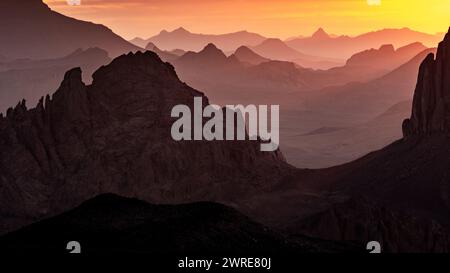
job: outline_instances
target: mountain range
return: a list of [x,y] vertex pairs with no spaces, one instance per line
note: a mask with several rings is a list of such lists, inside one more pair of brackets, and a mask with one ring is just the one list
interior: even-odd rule
[[284,42],[279,39],[271,38],[263,41],[262,43],[252,47],[251,49],[260,55],[273,60],[290,61],[295,63],[301,66],[306,68],[321,69],[327,69],[341,65],[343,62],[342,60],[338,59],[327,58],[318,56],[311,56],[300,52],[290,47]]
[[329,167],[345,163],[358,158],[370,152],[384,147],[402,136],[402,132],[398,125],[410,114],[411,106],[404,103],[413,99],[413,90],[416,84],[419,66],[424,58],[430,53],[434,53],[437,49],[427,49],[420,53],[404,65],[376,79],[365,82],[354,82],[337,86],[332,86],[317,90],[301,98],[292,98],[284,107],[291,109],[298,105],[302,105],[302,109],[289,111],[284,115],[286,119],[283,123],[289,127],[285,130],[281,130],[283,142],[282,149],[289,162],[294,165],[312,168]]
[[245,31],[241,31],[233,33],[217,35],[207,34],[200,34],[192,33],[181,27],[170,32],[163,30],[157,35],[147,39],[136,38],[130,41],[138,46],[145,47],[149,42],[153,43],[160,48],[164,50],[169,50],[182,49],[186,51],[199,51],[205,47],[208,43],[213,43],[224,51],[233,51],[243,45],[248,45],[250,46],[259,44],[266,39],[266,38],[258,34]]
[[[411,117],[403,122],[403,138],[381,149],[352,162],[335,167],[318,170],[300,170],[291,184],[287,183],[273,196],[268,194],[243,202],[253,204],[260,202],[265,203],[267,209],[265,213],[253,211],[266,221],[275,222],[287,230],[335,240],[351,240],[364,241],[369,238],[379,240],[387,252],[449,252],[449,223],[448,215],[450,206],[448,197],[450,193],[448,174],[450,147],[448,137],[448,108],[443,107],[449,94],[450,48],[450,29],[445,38],[439,45],[436,55],[430,53],[421,64],[415,91]],[[273,213],[272,208],[284,213]],[[267,219],[267,215],[271,215],[273,219]]]
[[[212,102],[220,104],[270,104],[275,102],[281,106],[281,137],[282,149],[290,163],[300,167],[328,167],[353,160],[375,149],[379,149],[401,136],[401,131],[396,125],[406,116],[409,109],[404,107],[402,112],[384,119],[391,130],[385,130],[381,123],[371,121],[398,103],[411,100],[419,66],[424,57],[435,49],[425,49],[421,44],[412,44],[396,50],[371,50],[359,53],[344,66],[322,71],[301,68],[294,63],[268,60],[248,48],[242,49],[251,61],[240,61],[240,51],[228,57],[214,45],[211,44],[197,54],[193,52],[172,62],[180,78],[192,86],[207,93]],[[367,130],[357,129],[361,145],[347,145],[348,135],[342,131],[333,138],[331,133],[308,137],[302,135],[324,127],[347,128],[343,131],[351,132],[353,127],[360,128],[370,126]]]
[[347,60],[347,66],[356,66],[360,67],[365,66],[370,66],[389,71],[394,69],[407,62],[417,55],[419,53],[427,49],[423,44],[416,42],[397,49],[394,49],[393,45],[384,45],[378,49],[372,49],[368,50],[355,54]]
[[[450,147],[450,30],[435,49],[435,36],[404,29],[388,29],[353,37],[329,35],[321,28],[312,36],[283,41],[245,32],[223,35],[197,35],[182,29],[162,33],[143,45],[151,51],[143,52],[102,26],[69,18],[54,12],[38,0],[4,1],[0,2],[0,14],[5,22],[0,28],[0,102],[6,113],[0,115],[0,253],[20,252],[57,253],[65,250],[66,240],[80,238],[87,253],[179,253],[262,252],[284,254],[294,252],[337,252],[360,251],[368,241],[380,241],[383,252],[450,252],[450,182],[449,177]],[[261,141],[174,141],[170,130],[175,120],[170,113],[175,105],[185,105],[192,109],[194,97],[201,97],[205,108],[209,103],[230,104],[280,104],[281,149],[271,152],[260,152]],[[300,65],[298,59],[315,62],[311,57],[348,59],[346,63],[330,69],[313,69]],[[272,45],[276,45],[279,60],[270,58]],[[183,37],[191,50],[187,51],[177,37]]]
[[[421,64],[415,93],[411,118],[403,122],[404,138],[353,162],[332,168],[318,170],[296,169],[286,164],[280,152],[268,153],[259,152],[257,143],[245,142],[218,142],[174,143],[168,134],[171,121],[167,115],[172,105],[183,103],[189,104],[193,97],[204,95],[179,81],[172,66],[163,62],[152,52],[123,55],[94,73],[92,84],[87,86],[82,83],[80,69],[69,70],[57,92],[33,109],[28,110],[23,103],[0,119],[0,133],[2,181],[1,200],[2,231],[13,230],[19,227],[69,210],[99,194],[111,192],[158,203],[165,202],[217,201],[229,204],[260,222],[289,236],[305,235],[339,241],[351,241],[362,244],[369,239],[381,242],[385,252],[445,252],[449,250],[448,196],[449,192],[447,173],[450,151],[448,139],[448,111],[439,104],[444,103],[449,84],[450,32],[438,48],[436,58],[430,53]],[[45,231],[63,225],[68,234],[84,234],[90,241],[95,231],[107,231],[111,226],[100,218],[97,224],[86,226],[86,219],[100,213],[99,207],[113,207],[122,202],[123,213],[113,212],[112,218],[131,227],[136,227],[140,238],[153,235],[128,218],[137,213],[133,207],[141,205],[146,212],[150,207],[142,203],[107,196],[91,201],[75,210],[3,237],[0,241],[10,245],[17,242],[27,245],[25,238],[35,238],[28,245],[39,244],[39,235],[48,236]],[[246,221],[249,229],[247,233],[250,238],[256,234],[267,237],[265,243],[273,242],[274,233],[258,233],[258,226]],[[212,225],[207,219],[199,222],[192,215],[182,221],[190,221],[196,231]],[[177,217],[183,217],[189,207],[202,210],[202,204],[175,208]],[[203,204],[217,213],[207,214],[218,218],[220,222],[225,221],[220,212],[228,209]],[[227,219],[232,227],[241,216],[232,213]],[[184,245],[186,236],[180,230],[174,231]],[[219,225],[217,236],[226,236]],[[163,219],[152,226],[168,223]],[[169,231],[159,239],[168,239]],[[212,239],[207,247],[215,247]],[[87,229],[82,233],[78,225]],[[14,163],[10,159],[14,154]]]
[[[147,39],[136,38],[130,41],[140,47],[144,48],[150,42],[163,50],[167,50],[182,49],[186,51],[199,51],[204,48],[207,44],[212,43],[225,52],[233,52],[241,46],[246,46],[250,48],[256,47],[255,51],[264,57],[277,60],[285,60],[297,62],[302,66],[323,69],[329,68],[338,64],[342,64],[343,60],[349,59],[352,55],[365,50],[379,48],[383,45],[390,44],[397,48],[418,42],[423,44],[427,47],[434,47],[443,37],[443,33],[433,35],[412,30],[408,28],[396,29],[384,29],[366,33],[357,36],[333,35],[326,33],[324,29],[320,28],[310,36],[303,36],[292,38],[282,41],[276,38],[269,38],[258,34],[245,31],[223,34],[195,34],[181,27],[171,32],[163,30],[160,34]],[[265,55],[258,51],[258,47],[265,51],[265,47],[272,47],[275,42],[277,47],[285,47],[284,53],[271,50]]]
[[396,48],[402,47],[411,43],[420,42],[429,47],[433,47],[443,39],[441,34],[432,35],[415,31],[408,28],[396,29],[384,29],[366,33],[356,36],[332,36],[328,34],[320,27],[311,37],[294,38],[286,42],[289,46],[303,53],[315,56],[343,59],[348,59],[354,54],[361,51],[373,48],[378,48],[385,44],[391,44]]

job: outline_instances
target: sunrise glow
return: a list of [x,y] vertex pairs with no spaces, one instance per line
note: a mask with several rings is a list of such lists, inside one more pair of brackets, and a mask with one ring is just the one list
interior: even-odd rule
[[171,1],[161,0],[146,1],[142,0],[113,1],[99,0],[83,0],[81,5],[68,5],[66,0],[46,0],[45,2],[54,10],[76,18],[105,24],[124,37],[129,38],[154,35],[163,29],[171,30],[182,26],[194,32],[213,33],[221,33],[237,31],[242,29],[270,36],[286,38],[291,36],[308,35],[321,26],[332,33],[353,35],[382,28],[395,28],[407,27],[420,31],[431,33],[445,32],[449,26],[450,1],[444,0],[350,0],[346,1],[336,0],[277,0],[271,1],[253,0],[249,1],[227,0],[210,1],[190,0],[175,0]]

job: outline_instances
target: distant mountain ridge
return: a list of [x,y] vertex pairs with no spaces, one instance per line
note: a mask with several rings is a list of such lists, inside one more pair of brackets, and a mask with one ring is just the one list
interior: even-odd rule
[[282,61],[288,61],[293,62],[305,68],[322,69],[326,69],[337,66],[341,65],[343,61],[336,59],[326,58],[319,56],[312,56],[301,52],[294,49],[281,40],[276,38],[270,38],[263,41],[262,43],[252,47],[251,48],[253,51],[262,56],[270,59]]
[[181,27],[170,32],[163,30],[157,35],[147,39],[137,38],[130,40],[138,45],[145,45],[149,43],[153,43],[162,50],[167,50],[182,49],[186,51],[200,51],[208,44],[213,43],[222,50],[226,52],[230,51],[234,51],[238,48],[243,45],[253,46],[258,44],[265,40],[266,38],[258,34],[245,31],[241,31],[233,33],[221,34],[200,34],[192,33]]
[[145,49],[148,50],[155,52],[163,61],[170,62],[174,61],[180,57],[180,56],[168,51],[164,51],[160,49],[152,43],[150,41],[150,43],[146,45]]
[[262,57],[253,51],[249,48],[245,46],[240,46],[233,54],[239,61],[253,65],[258,65],[264,62],[270,61],[270,59]]
[[105,50],[98,48],[89,48],[85,50],[78,49],[64,57],[38,60],[22,59],[0,63],[0,113],[5,113],[8,108],[16,105],[24,99],[31,105],[37,104],[40,98],[48,94],[48,90],[56,90],[60,84],[61,79],[63,79],[66,71],[75,67],[82,67],[83,71],[83,80],[88,83],[92,81],[92,73],[101,66],[109,63],[111,59]]
[[394,45],[384,45],[377,49],[372,49],[368,50],[355,54],[349,59],[347,61],[346,65],[353,66],[368,66],[375,67],[380,69],[389,70],[387,71],[394,69],[410,60],[419,53],[427,49],[423,44],[416,42],[394,50]]
[[306,37],[291,39],[285,42],[291,47],[306,54],[318,56],[342,59],[348,59],[355,53],[372,48],[378,48],[385,44],[391,44],[396,48],[405,46],[412,43],[419,42],[428,47],[433,47],[442,40],[442,36],[438,34],[434,35],[415,31],[408,28],[396,29],[386,29],[365,33],[354,37],[346,36],[338,36],[334,37],[328,34],[321,28],[310,37]]

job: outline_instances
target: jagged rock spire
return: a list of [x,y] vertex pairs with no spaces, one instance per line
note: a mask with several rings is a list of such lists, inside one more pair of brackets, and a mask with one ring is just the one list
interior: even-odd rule
[[413,107],[411,118],[404,121],[403,126],[403,133],[405,138],[415,135],[428,135],[438,133],[450,133],[450,28],[444,39],[439,45],[435,59],[433,54],[429,54],[422,63],[419,69],[419,74],[414,96]]

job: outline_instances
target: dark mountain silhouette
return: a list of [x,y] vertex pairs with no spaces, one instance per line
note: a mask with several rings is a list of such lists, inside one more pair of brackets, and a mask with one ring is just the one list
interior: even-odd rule
[[265,190],[278,183],[280,173],[290,170],[280,152],[269,153],[260,151],[260,144],[254,141],[218,142],[175,142],[170,135],[172,125],[175,120],[170,115],[173,107],[180,104],[189,105],[193,110],[194,96],[201,96],[206,105],[208,100],[204,95],[181,82],[170,64],[162,62],[154,52],[123,55],[96,71],[91,85],[86,85],[82,82],[80,68],[68,70],[59,89],[50,97],[42,98],[36,108],[28,110],[23,102],[8,111],[6,117],[0,116],[0,153],[2,187],[0,191],[1,209],[1,231],[11,230],[27,223],[65,211],[96,195],[107,192],[136,197],[153,202],[183,202],[203,200],[230,201],[243,195]]
[[68,238],[76,238],[81,245],[82,253],[87,254],[152,253],[199,254],[230,254],[234,255],[249,253],[271,254],[292,252],[330,252],[361,251],[361,249],[348,245],[297,237],[287,237],[279,234],[251,220],[234,209],[214,203],[197,203],[182,205],[154,205],[135,199],[129,199],[109,194],[105,194],[94,198],[84,203],[78,207],[53,218],[42,221],[0,238],[0,252],[11,254],[17,252],[21,253],[36,252],[49,254],[67,253],[66,247]]
[[241,46],[244,45],[252,46],[260,43],[266,39],[262,36],[258,34],[245,31],[241,31],[233,33],[223,34],[217,35],[192,33],[181,27],[171,32],[163,30],[157,35],[145,40],[138,38],[131,40],[136,44],[143,44],[145,45],[151,42],[163,50],[167,50],[182,49],[186,51],[200,51],[208,44],[212,43],[219,47],[222,51],[234,51]]
[[31,104],[37,104],[40,98],[48,93],[48,90],[56,90],[60,83],[66,71],[74,67],[81,67],[84,71],[83,77],[86,82],[90,82],[92,73],[102,65],[109,63],[111,60],[108,56],[107,52],[98,48],[92,48],[85,50],[79,49],[68,55],[62,58],[41,60],[32,60],[26,59],[11,61],[0,64],[0,113],[5,112],[8,108],[24,99]]
[[432,134],[447,134],[450,130],[450,113],[449,109],[450,87],[450,33],[448,33],[443,42],[440,43],[435,60],[433,54],[429,54],[420,67],[419,72],[419,76],[414,95],[413,111],[410,119],[405,120],[403,127],[404,137],[418,136]]
[[164,61],[168,62],[172,62],[181,57],[173,53],[166,51],[164,51],[155,46],[153,43],[149,43],[145,48],[147,50],[153,51],[154,52]]
[[429,47],[433,47],[444,37],[440,35],[432,35],[415,31],[407,28],[403,28],[401,29],[386,29],[362,34],[354,37],[346,36],[341,36],[333,37],[327,34],[321,29],[320,29],[310,37],[292,39],[286,42],[291,47],[299,51],[309,55],[327,57],[341,59],[348,59],[354,54],[370,48],[378,48],[385,44],[391,44],[396,48],[402,47],[415,42],[420,42]]
[[114,57],[127,52],[140,49],[120,37],[104,26],[78,20],[64,16],[49,9],[49,7],[40,0],[4,0],[0,2],[0,16],[2,19],[0,26],[0,53],[11,59],[22,58],[40,59],[57,58],[67,55],[79,48],[86,49],[92,47],[99,47],[105,49],[110,55]]
[[233,56],[235,56],[239,61],[243,63],[247,63],[251,65],[258,65],[264,62],[266,62],[270,60],[257,54],[249,48],[245,46],[241,46],[234,52]]
[[287,61],[291,61],[303,67],[308,68],[321,69],[325,69],[340,65],[341,63],[339,60],[308,55],[300,52],[290,47],[285,43],[279,39],[273,38],[263,41],[261,44],[251,47],[253,51],[262,56],[274,60]]

